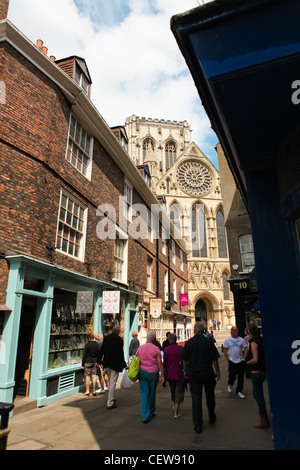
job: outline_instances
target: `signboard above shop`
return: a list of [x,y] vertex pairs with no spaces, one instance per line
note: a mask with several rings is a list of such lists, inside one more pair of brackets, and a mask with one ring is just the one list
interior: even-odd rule
[[161,316],[162,312],[162,299],[156,298],[151,298],[150,301],[150,315],[154,318],[158,318]]
[[120,291],[103,291],[102,296],[102,314],[116,314],[120,312]]

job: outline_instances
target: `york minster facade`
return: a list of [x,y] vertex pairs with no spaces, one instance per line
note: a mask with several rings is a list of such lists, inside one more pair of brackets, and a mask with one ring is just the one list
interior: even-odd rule
[[235,322],[233,299],[227,280],[230,274],[230,269],[222,199],[219,172],[193,141],[190,126],[186,121],[171,121],[141,118],[133,115],[127,118],[125,127],[128,139],[128,153],[135,164],[139,167],[147,165],[151,175],[151,189],[156,194],[157,198],[164,201],[166,209],[178,232],[178,236],[182,236],[186,241],[188,248],[188,288],[189,310],[194,320],[207,322],[208,326],[212,326],[213,320],[220,321],[222,329]]

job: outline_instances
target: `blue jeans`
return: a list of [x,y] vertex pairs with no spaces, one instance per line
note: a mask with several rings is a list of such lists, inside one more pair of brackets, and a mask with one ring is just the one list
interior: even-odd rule
[[140,368],[139,381],[140,385],[141,401],[141,412],[142,420],[145,421],[150,418],[155,414],[156,406],[156,388],[158,381],[158,377],[159,377],[158,373],[149,373],[141,369]]
[[253,395],[258,405],[259,409],[259,413],[267,413],[267,411],[264,396],[263,387],[263,383],[266,378],[266,371],[262,371],[260,372],[251,373],[251,377],[253,388]]

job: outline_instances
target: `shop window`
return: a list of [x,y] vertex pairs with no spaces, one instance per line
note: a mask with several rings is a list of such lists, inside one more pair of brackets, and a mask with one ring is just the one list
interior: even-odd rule
[[44,280],[35,278],[26,274],[24,280],[24,289],[34,291],[40,292],[44,292]]
[[68,255],[72,256],[76,258],[83,259],[84,253],[84,245],[86,218],[86,213],[87,209],[83,207],[80,203],[73,199],[68,195],[62,192],[61,197],[59,213],[59,219],[56,245],[57,249]]
[[[66,290],[54,288],[54,295],[50,335],[50,343],[48,364],[48,368],[52,369],[81,363],[84,348],[87,341],[86,335],[93,330],[93,293],[89,291],[85,292],[71,292]],[[83,300],[82,301],[82,297],[87,297]]]

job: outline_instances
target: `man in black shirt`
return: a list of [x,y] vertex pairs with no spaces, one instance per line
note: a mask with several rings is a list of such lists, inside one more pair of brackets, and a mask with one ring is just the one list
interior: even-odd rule
[[98,353],[98,362],[99,364],[103,362],[103,367],[108,369],[109,385],[108,397],[107,402],[107,409],[110,410],[116,408],[116,403],[114,397],[115,389],[119,374],[124,368],[128,368],[124,358],[123,345],[123,339],[119,336],[120,332],[120,326],[115,326],[112,331],[112,333],[104,337],[102,345]]
[[202,410],[202,390],[204,385],[206,397],[206,401],[209,413],[209,421],[212,425],[216,420],[215,409],[215,397],[214,392],[216,381],[220,379],[220,374],[218,360],[220,356],[216,348],[211,340],[203,335],[204,330],[204,326],[201,322],[196,322],[194,328],[195,335],[189,339],[183,349],[182,358],[184,374],[189,383],[192,400],[192,408],[194,431],[201,434],[203,421]]

